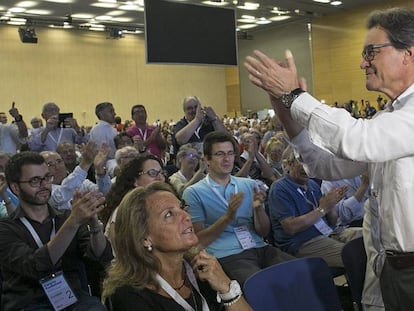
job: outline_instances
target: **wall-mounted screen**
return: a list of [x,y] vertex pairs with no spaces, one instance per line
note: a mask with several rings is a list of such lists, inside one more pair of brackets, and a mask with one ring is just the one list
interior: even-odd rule
[[176,2],[161,0],[145,0],[145,22],[146,54],[148,63],[165,63],[237,65],[237,40],[235,14],[234,8],[222,8]]

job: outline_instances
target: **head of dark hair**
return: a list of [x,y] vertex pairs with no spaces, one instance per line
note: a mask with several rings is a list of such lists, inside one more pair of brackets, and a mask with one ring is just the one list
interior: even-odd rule
[[98,104],[97,104],[95,108],[95,113],[98,119],[101,119],[100,114],[103,110],[109,107],[112,107],[113,106],[112,103],[108,102],[103,102]]
[[370,13],[367,20],[367,28],[370,29],[378,26],[384,29],[387,34],[390,41],[396,49],[406,49],[414,45],[414,10],[407,8],[399,8],[397,7],[384,10],[376,10]]
[[132,138],[125,132],[122,132],[118,133],[114,138],[114,142],[116,150],[117,149],[119,149],[119,145],[122,143],[122,138],[124,137],[128,137],[130,139],[131,143],[133,142]]
[[30,151],[24,151],[26,152],[21,152],[14,155],[10,158],[6,166],[5,173],[7,182],[8,182],[9,187],[11,183],[19,182],[22,172],[22,167],[25,165],[42,165],[46,161],[39,153]]
[[204,137],[203,144],[203,152],[205,156],[209,159],[211,159],[212,151],[212,145],[216,143],[229,142],[233,145],[233,149],[236,153],[236,150],[237,146],[233,137],[230,133],[222,131],[214,131],[209,133]]
[[143,108],[146,112],[145,106],[141,104],[137,104],[137,105],[132,106],[131,111],[131,115],[132,119],[134,115],[134,110],[138,108]]
[[105,223],[107,222],[113,211],[120,203],[123,197],[131,190],[135,188],[135,182],[142,172],[144,163],[149,160],[155,160],[163,167],[162,161],[157,157],[151,154],[146,154],[140,155],[125,164],[116,179],[116,182],[112,186],[106,196],[106,201],[107,207],[102,211],[100,216],[102,221]]

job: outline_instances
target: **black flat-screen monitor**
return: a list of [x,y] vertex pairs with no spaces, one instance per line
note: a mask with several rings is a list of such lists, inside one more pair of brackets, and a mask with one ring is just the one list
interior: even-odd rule
[[233,8],[212,7],[200,5],[160,0],[145,0],[145,25],[146,51],[147,63],[165,63],[233,65],[237,65],[237,40],[235,16],[235,12]]

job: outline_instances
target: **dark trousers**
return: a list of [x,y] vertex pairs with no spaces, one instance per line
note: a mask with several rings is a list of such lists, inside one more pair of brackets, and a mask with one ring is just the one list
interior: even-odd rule
[[219,261],[227,275],[232,279],[237,280],[242,287],[248,277],[254,273],[264,268],[283,262],[294,259],[296,258],[286,253],[275,247],[268,245],[260,248],[254,248],[246,250],[238,254],[228,256],[219,259]]
[[386,258],[380,279],[381,290],[386,311],[410,311],[414,310],[414,266],[400,269],[397,269],[391,265]]

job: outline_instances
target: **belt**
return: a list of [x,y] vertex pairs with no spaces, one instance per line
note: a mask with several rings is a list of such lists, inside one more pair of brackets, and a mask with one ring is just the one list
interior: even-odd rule
[[414,252],[399,252],[388,250],[386,252],[386,258],[389,264],[395,269],[399,270],[414,267]]

